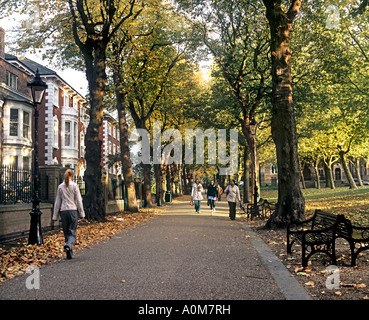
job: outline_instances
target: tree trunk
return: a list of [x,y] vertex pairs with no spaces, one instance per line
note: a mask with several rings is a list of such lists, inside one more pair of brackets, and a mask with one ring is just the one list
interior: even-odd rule
[[359,186],[363,186],[363,182],[361,177],[360,168],[360,158],[356,158],[355,161],[355,165],[356,175],[358,180],[358,184]]
[[340,161],[343,167],[346,177],[348,180],[350,187],[350,189],[357,189],[356,183],[355,182],[350,171],[347,163],[346,154],[345,152],[341,150],[339,153]]
[[177,164],[177,169],[178,185],[178,195],[181,196],[183,195],[183,189],[182,176],[183,168],[183,164]]
[[95,47],[95,58],[85,58],[86,66],[86,76],[89,84],[90,104],[90,119],[85,138],[86,153],[85,157],[86,161],[86,170],[84,176],[86,187],[86,193],[83,199],[85,213],[88,220],[106,221],[105,203],[103,193],[101,159],[101,150],[102,142],[99,138],[99,132],[102,124],[104,107],[103,98],[105,90],[106,75],[105,70],[105,51],[102,45]]
[[259,160],[258,156],[257,147],[256,134],[253,135],[251,132],[249,122],[249,118],[246,118],[243,123],[242,130],[243,128],[243,133],[247,142],[248,149],[250,152],[251,163],[252,167],[251,184],[251,199],[254,199],[255,187],[255,182],[259,191],[257,192],[260,194],[259,168]]
[[124,96],[117,87],[116,91],[117,107],[119,123],[120,138],[121,154],[122,170],[124,178],[124,182],[127,192],[127,210],[131,212],[137,212],[138,208],[137,204],[135,184],[133,175],[132,164],[130,157],[128,125],[126,121],[126,114]]
[[306,186],[304,177],[303,170],[300,171],[302,185],[302,189],[306,189]]
[[248,153],[248,149],[245,145],[244,150],[244,155],[243,159],[244,169],[243,175],[244,187],[243,194],[243,202],[245,203],[249,203],[250,200],[249,199],[250,186],[249,181],[249,164]]
[[329,163],[329,165],[327,165],[327,169],[328,177],[327,175],[328,183],[331,189],[335,189],[335,184],[333,175],[332,166],[334,164]]
[[163,191],[162,187],[163,183],[162,182],[163,178],[162,175],[162,171],[161,164],[154,164],[154,170],[156,186],[156,198],[155,200],[157,205],[160,206],[162,205],[162,201]]
[[276,211],[272,215],[266,224],[265,228],[284,228],[289,222],[300,221],[304,219],[305,201],[300,188],[300,168],[298,156],[297,135],[294,109],[292,95],[291,67],[290,34],[292,23],[298,13],[301,3],[299,0],[293,0],[291,5],[287,13],[283,11],[280,0],[263,0],[266,9],[266,16],[269,22],[271,33],[272,78],[272,116],[271,125],[272,137],[275,143],[276,148],[278,171],[278,199]]
[[152,207],[151,187],[151,164],[143,164],[144,180],[144,190],[143,199],[145,200],[146,206],[147,207]]
[[319,169],[319,160],[318,160],[314,163],[314,167],[316,178],[316,188],[319,189],[321,188],[320,180]]

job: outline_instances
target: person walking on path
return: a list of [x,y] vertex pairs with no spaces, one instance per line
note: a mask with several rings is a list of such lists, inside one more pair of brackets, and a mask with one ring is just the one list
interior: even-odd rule
[[200,213],[201,204],[201,200],[203,200],[202,192],[203,188],[200,182],[199,178],[198,177],[192,187],[191,196],[195,206],[195,209],[196,213]]
[[236,201],[237,201],[241,202],[241,199],[239,189],[237,185],[235,184],[235,180],[231,180],[230,185],[228,185],[224,191],[224,193],[226,193],[229,206],[229,215],[231,220],[234,220],[236,215]]
[[223,194],[223,190],[221,186],[219,184],[218,188],[218,192],[217,197],[218,195],[218,201],[221,201],[221,195]]
[[77,184],[73,182],[74,174],[72,170],[68,169],[64,175],[64,181],[59,186],[57,191],[57,195],[54,206],[54,210],[52,219],[55,221],[60,217],[62,222],[62,226],[65,239],[64,251],[66,251],[67,259],[71,259],[73,255],[73,244],[76,239],[76,233],[78,221],[78,217],[83,218],[85,217],[85,213],[83,207],[82,198]]
[[208,201],[208,205],[210,205],[211,212],[212,216],[215,211],[215,202],[217,198],[218,193],[218,189],[214,182],[214,180],[211,180],[209,187],[208,185],[207,193]]

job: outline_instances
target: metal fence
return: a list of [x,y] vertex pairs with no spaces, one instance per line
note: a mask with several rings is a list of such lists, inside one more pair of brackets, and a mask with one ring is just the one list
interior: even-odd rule
[[31,170],[18,169],[15,167],[1,166],[0,179],[0,204],[30,203],[32,198],[33,192],[33,178]]

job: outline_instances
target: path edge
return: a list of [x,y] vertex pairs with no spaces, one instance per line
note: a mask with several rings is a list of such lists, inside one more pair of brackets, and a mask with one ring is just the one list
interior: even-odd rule
[[256,232],[252,231],[250,227],[243,223],[243,228],[247,233],[250,237],[250,240],[257,251],[263,262],[270,272],[279,288],[287,300],[313,300],[313,299],[297,280],[293,277],[289,271],[277,257],[272,251],[266,243],[258,236]]

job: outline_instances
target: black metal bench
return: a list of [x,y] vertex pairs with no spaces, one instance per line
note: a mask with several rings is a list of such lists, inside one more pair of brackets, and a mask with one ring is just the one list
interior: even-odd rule
[[260,199],[257,203],[256,207],[254,203],[249,203],[248,202],[246,211],[247,217],[247,218],[251,218],[251,220],[255,217],[263,218],[264,216],[264,200],[262,199]]
[[[336,264],[335,247],[335,235],[338,218],[341,215],[336,215],[320,210],[316,210],[313,216],[309,219],[299,222],[292,222],[287,225],[287,253],[292,254],[292,246],[295,241],[301,243],[302,251],[302,263],[303,267],[306,267],[309,259],[312,255],[318,252],[322,252],[328,255],[332,260],[332,264]],[[306,254],[310,246],[310,253],[306,255]]]
[[254,203],[248,203],[245,208],[242,202],[240,206],[242,211],[244,211],[240,214],[247,214],[247,218],[251,220],[255,217],[259,217],[259,218],[263,219],[269,216],[275,211],[276,207],[276,203],[269,202],[268,200],[264,199],[261,198],[258,202],[256,207]]
[[[355,266],[357,257],[359,253],[365,250],[369,249],[369,227],[356,226],[352,225],[350,220],[341,215],[338,220],[336,227],[335,236],[337,238],[343,238],[348,242],[350,246],[351,256],[351,266]],[[355,249],[357,244],[360,245],[359,248]]]
[[272,202],[269,202],[266,198],[264,201],[264,213],[265,217],[270,216],[276,209],[277,204]]

